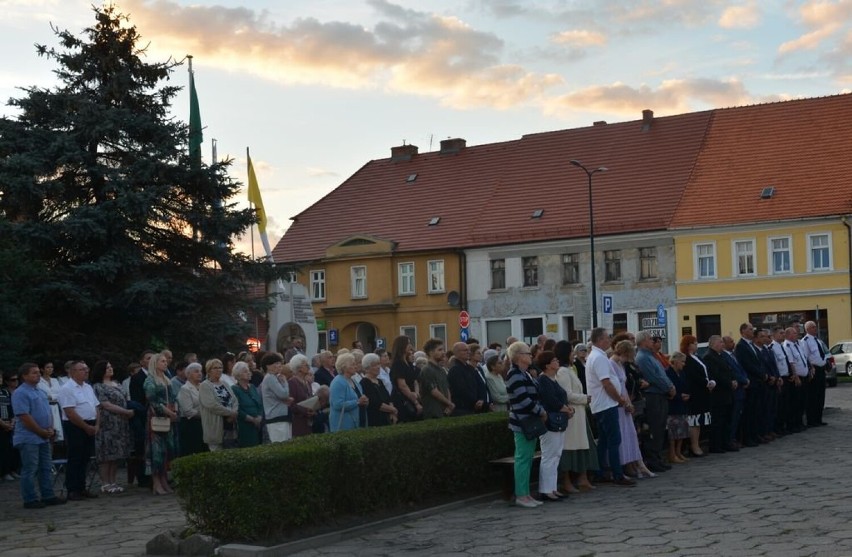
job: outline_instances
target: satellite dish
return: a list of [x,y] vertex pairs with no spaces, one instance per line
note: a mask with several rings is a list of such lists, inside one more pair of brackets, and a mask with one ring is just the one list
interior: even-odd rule
[[449,292],[447,296],[447,300],[449,305],[454,307],[458,307],[460,302],[460,296],[458,292],[453,290]]

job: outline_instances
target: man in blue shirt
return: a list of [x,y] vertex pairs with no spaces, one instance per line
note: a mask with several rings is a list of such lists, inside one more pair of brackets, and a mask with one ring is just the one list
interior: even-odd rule
[[[18,377],[22,384],[13,394],[12,403],[17,419],[13,436],[13,444],[20,452],[22,464],[20,484],[24,507],[29,509],[42,508],[47,505],[56,505],[65,503],[65,499],[58,498],[54,493],[51,474],[51,460],[49,439],[54,438],[53,417],[46,394],[38,388],[40,377],[38,365],[34,363],[25,363],[19,368]],[[36,489],[37,477],[41,495],[40,500]]]
[[675,395],[676,390],[653,351],[652,333],[648,331],[640,331],[636,336],[637,355],[636,362],[643,379],[649,383],[649,387],[644,391],[646,403],[645,416],[649,427],[650,439],[648,443],[648,466],[651,471],[656,473],[668,470],[672,467],[664,463],[662,457],[668,414],[668,400]]

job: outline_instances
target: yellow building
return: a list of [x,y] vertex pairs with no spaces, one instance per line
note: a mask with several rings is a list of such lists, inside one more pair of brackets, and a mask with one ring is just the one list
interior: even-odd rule
[[732,334],[736,339],[741,322],[770,327],[777,325],[787,326],[793,320],[818,322],[822,337],[831,341],[851,338],[849,276],[849,230],[839,218],[698,229],[675,235],[676,289],[681,333],[689,332],[705,342],[711,334]]
[[300,266],[296,279],[308,289],[318,325],[321,348],[351,348],[357,340],[366,351],[383,346],[389,349],[395,336],[407,335],[419,349],[428,338],[436,337],[451,343],[459,339],[458,308],[461,276],[460,254],[452,251],[435,251],[399,254],[394,243],[365,235],[355,235],[328,247],[323,258]]
[[739,334],[739,324],[749,321],[756,326],[786,326],[795,321],[817,320],[820,335],[827,343],[852,338],[852,274],[850,270],[850,238],[852,222],[852,160],[848,155],[852,147],[848,124],[852,117],[852,95],[836,96],[715,110],[701,150],[670,227],[675,240],[676,288],[680,333],[690,332],[705,342],[710,334]]

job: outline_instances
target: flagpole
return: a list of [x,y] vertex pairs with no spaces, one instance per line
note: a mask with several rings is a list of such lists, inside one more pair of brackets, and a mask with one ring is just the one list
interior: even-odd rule
[[[252,260],[256,259],[255,258],[254,241],[254,220],[251,225],[250,231],[251,237],[251,252]],[[250,159],[249,147],[246,148],[247,160],[247,169]],[[255,210],[254,204],[250,200],[250,207],[254,212]]]

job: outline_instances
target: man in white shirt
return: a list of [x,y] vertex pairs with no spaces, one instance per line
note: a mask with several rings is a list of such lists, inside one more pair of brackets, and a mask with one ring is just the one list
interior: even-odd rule
[[[610,347],[611,341],[610,336],[605,328],[594,328],[591,334],[592,350],[586,362],[586,377],[588,393],[591,397],[590,408],[597,421],[599,435],[597,448],[599,462],[603,469],[603,463],[608,459],[612,472],[612,483],[624,486],[635,486],[635,481],[624,476],[620,459],[619,451],[621,440],[619,421],[619,411],[622,406],[632,413],[632,406],[629,400],[620,396],[621,384],[613,371],[605,351]],[[599,481],[603,479],[602,472],[598,477]]]
[[812,376],[808,385],[806,414],[808,427],[814,427],[828,425],[822,419],[825,404],[826,372],[827,361],[826,354],[817,337],[817,324],[813,321],[809,321],[804,324],[806,333],[801,341],[805,356],[812,369]]
[[95,454],[95,437],[99,428],[98,400],[91,386],[86,381],[90,370],[84,361],[73,361],[69,371],[70,380],[59,390],[59,404],[63,414],[62,418],[67,450],[66,488],[68,501],[72,501],[98,497],[97,495],[88,491],[85,484],[87,465]]
[[785,335],[784,348],[790,359],[790,368],[795,376],[791,398],[791,419],[794,432],[804,430],[803,415],[805,410],[806,396],[806,387],[809,375],[809,365],[798,340],[798,330],[794,327],[788,327],[785,331]]
[[784,346],[784,327],[777,326],[772,329],[772,341],[769,347],[772,352],[780,376],[778,386],[779,390],[777,416],[775,426],[775,433],[780,436],[786,435],[794,427],[790,419],[791,407],[791,397],[793,392],[795,374],[790,372],[790,357]]

